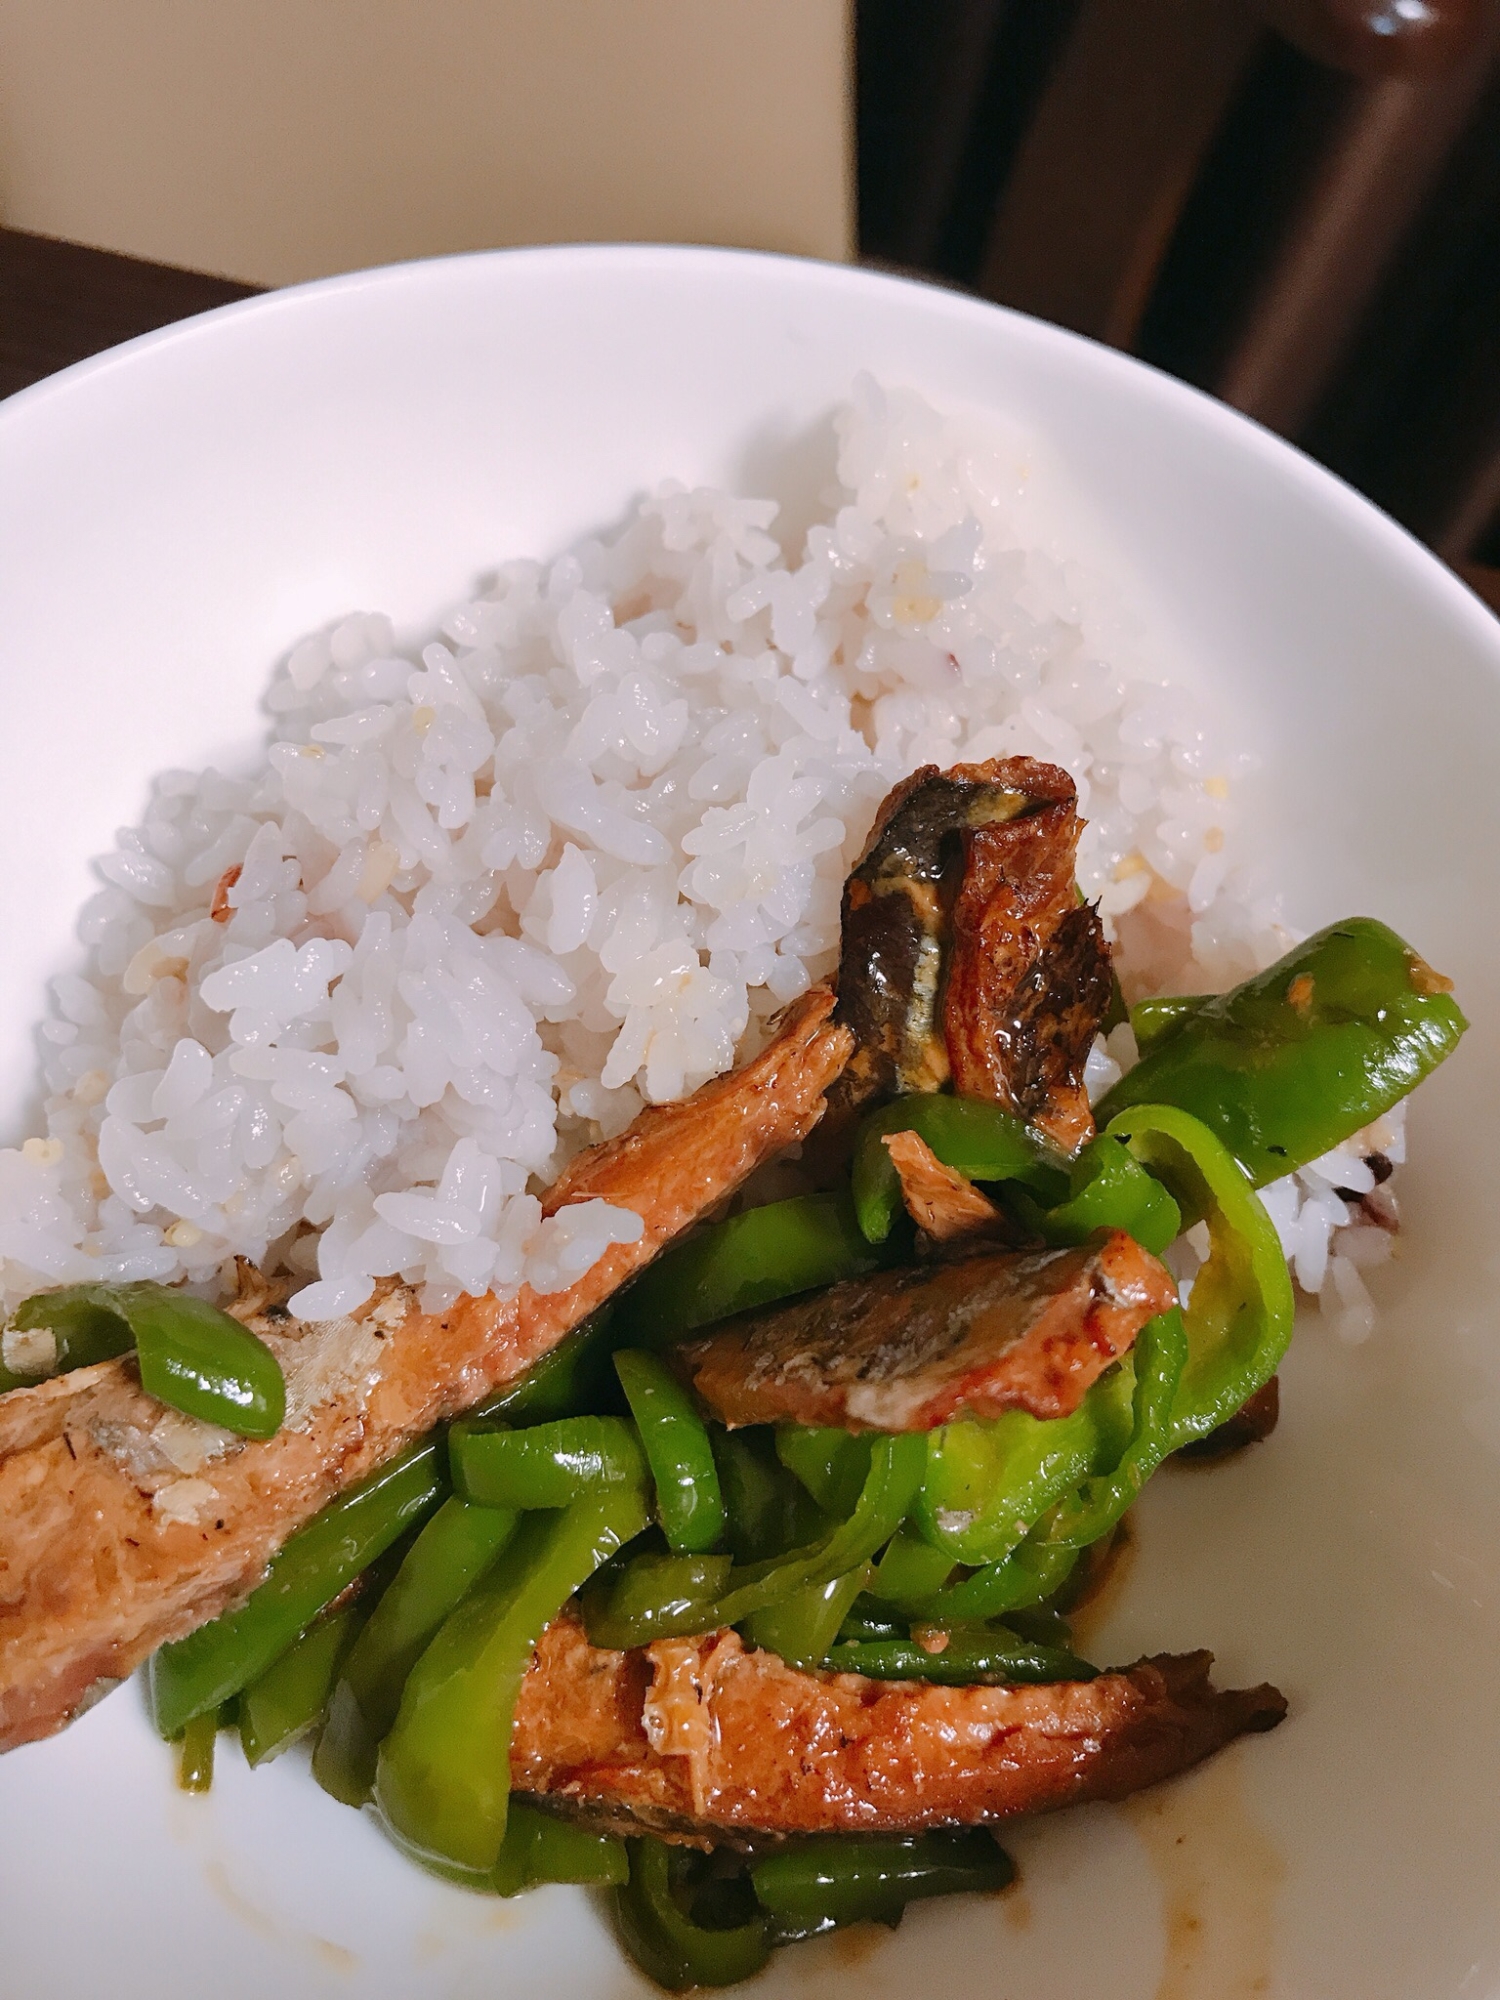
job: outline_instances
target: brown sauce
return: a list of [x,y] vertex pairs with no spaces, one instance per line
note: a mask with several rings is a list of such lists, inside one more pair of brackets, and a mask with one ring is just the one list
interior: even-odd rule
[[1243,1748],[1234,1747],[1187,1776],[1129,1799],[1123,1808],[1139,1836],[1160,1885],[1165,1936],[1163,1969],[1154,2000],[1259,2000],[1271,1991],[1277,1898],[1288,1869],[1279,1847],[1252,1813],[1244,1793]]

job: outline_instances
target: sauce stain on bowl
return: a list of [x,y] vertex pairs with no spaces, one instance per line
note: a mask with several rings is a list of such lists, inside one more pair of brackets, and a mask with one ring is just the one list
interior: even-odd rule
[[1153,1790],[1127,1802],[1124,1808],[1140,1839],[1161,1887],[1165,1938],[1163,1969],[1154,2000],[1258,2000],[1271,1993],[1277,1899],[1288,1870],[1284,1855],[1247,1805],[1240,1754],[1223,1754],[1186,1779]]

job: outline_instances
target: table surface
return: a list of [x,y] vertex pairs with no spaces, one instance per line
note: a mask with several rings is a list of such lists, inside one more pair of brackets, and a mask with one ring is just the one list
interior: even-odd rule
[[[226,303],[256,295],[258,288],[207,274],[165,266],[46,237],[0,228],[0,397],[4,397],[82,359],[135,336]],[[1493,608],[1500,612],[1500,569],[1467,563],[1458,566],[1466,582]]]

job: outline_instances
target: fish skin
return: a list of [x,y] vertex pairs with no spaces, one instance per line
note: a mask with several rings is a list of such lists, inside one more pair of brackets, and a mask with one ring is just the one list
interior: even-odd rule
[[0,1396],[0,1750],[52,1733],[156,1650],[245,1599],[282,1543],[333,1498],[418,1437],[524,1371],[669,1242],[768,1159],[807,1135],[852,1047],[850,1032],[832,1021],[833,995],[817,986],[785,1012],[774,1039],[759,1056],[677,1104],[650,1107],[623,1134],[578,1156],[543,1198],[549,1214],[573,1201],[600,1197],[641,1212],[646,1228],[640,1243],[611,1246],[584,1279],[560,1294],[462,1300],[441,1315],[386,1312],[315,1328],[258,1316],[248,1320],[296,1380],[311,1362],[324,1392],[270,1441],[225,1444],[186,1484],[208,1491],[194,1518],[172,1518],[156,1495],[183,1490],[179,1469],[154,1440],[165,1409],[142,1390],[129,1356]]
[[958,1261],[895,1269],[845,1281],[817,1295],[739,1315],[705,1336],[673,1347],[669,1357],[710,1413],[728,1426],[783,1422],[853,1429],[928,1430],[965,1415],[988,1417],[1017,1408],[1044,1419],[1069,1415],[1108,1366],[1128,1349],[1146,1322],[1178,1301],[1171,1273],[1122,1231],[1099,1232],[1080,1247],[1013,1252],[983,1250]]
[[943,1026],[953,1087],[958,1094],[997,1101],[1071,1154],[1093,1135],[1094,1123],[1083,1081],[1084,1064],[1110,1001],[1110,959],[1097,909],[1077,901],[1075,854],[1084,823],[1077,814],[1074,782],[1061,768],[1018,757],[975,768],[1030,795],[1034,806],[1024,815],[965,829],[962,881],[952,909]]
[[812,1833],[913,1833],[940,1826],[987,1824],[1093,1800],[1117,1800],[1193,1766],[1240,1734],[1275,1727],[1287,1703],[1273,1686],[1218,1691],[1209,1683],[1210,1653],[1159,1656],[1089,1681],[1018,1687],[948,1687],[793,1669],[773,1653],[749,1650],[732,1630],[621,1653],[591,1647],[580,1625],[566,1616],[545,1630],[521,1688],[511,1752],[512,1787],[549,1807],[616,1832],[653,1834],[698,1847]]

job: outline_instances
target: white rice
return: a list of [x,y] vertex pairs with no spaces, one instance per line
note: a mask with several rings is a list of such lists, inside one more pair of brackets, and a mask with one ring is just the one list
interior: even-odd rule
[[[234,1254],[305,1278],[293,1310],[323,1320],[355,1309],[379,1276],[400,1273],[434,1309],[469,1291],[563,1288],[641,1222],[597,1201],[542,1221],[536,1194],[581,1145],[624,1128],[643,1103],[679,1097],[756,1045],[767,1018],[835,964],[841,885],[887,788],[918,765],[1028,751],[1068,768],[1088,819],[1079,874],[1114,934],[1127,993],[1218,988],[1277,957],[1290,941],[1236,857],[1233,796],[1244,762],[1216,747],[1190,701],[1142,659],[1121,592],[1070,554],[1068,497],[1025,439],[940,416],[915,395],[861,380],[838,423],[840,488],[800,548],[775,540],[776,503],[663,483],[610,540],[585,542],[552,563],[506,562],[491,592],[448,616],[432,643],[403,652],[384,616],[356,613],[296,647],[271,682],[269,755],[258,776],[166,772],[139,827],[122,831],[79,926],[88,964],[57,981],[45,1063],[46,1133],[0,1155],[0,1309],[59,1282],[153,1278],[218,1289]],[[1362,1272],[1390,1240],[1332,1190],[1371,1179],[1357,1145],[1271,1189],[1267,1198],[1300,1282],[1326,1299],[1350,1338],[1369,1331]],[[1127,1030],[1097,1050],[1091,1079],[1101,1090],[1134,1054]]]

